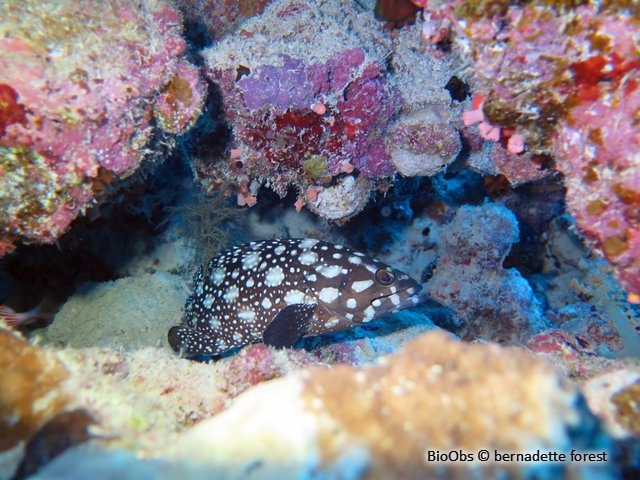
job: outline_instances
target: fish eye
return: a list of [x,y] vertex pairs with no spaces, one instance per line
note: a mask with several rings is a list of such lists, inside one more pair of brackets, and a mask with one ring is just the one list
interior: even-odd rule
[[387,286],[393,284],[395,281],[395,277],[392,272],[387,269],[383,268],[377,270],[375,274],[376,281],[383,286]]

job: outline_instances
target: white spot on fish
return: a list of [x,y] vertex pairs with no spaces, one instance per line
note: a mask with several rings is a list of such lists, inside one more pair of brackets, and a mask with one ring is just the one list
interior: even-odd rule
[[265,297],[262,301],[262,303],[261,304],[264,309],[270,309],[272,305],[270,299]]
[[334,301],[338,296],[340,291],[336,288],[330,287],[324,287],[319,293],[319,299],[324,302],[326,303],[330,303]]
[[229,303],[234,301],[239,295],[239,291],[237,287],[234,285],[227,290],[223,296],[224,300]]
[[343,269],[338,265],[321,265],[315,269],[322,275],[327,278],[333,278],[341,274]]
[[299,246],[304,249],[308,249],[313,247],[314,246],[319,242],[317,239],[307,238],[300,242]]
[[394,294],[389,297],[389,298],[394,306],[398,306],[400,303],[400,297],[396,294]]
[[253,278],[249,278],[246,282],[245,285],[246,287],[251,288],[253,287],[255,282],[254,282]]
[[375,310],[373,306],[370,305],[364,310],[363,315],[363,322],[367,322],[374,318],[375,314]]
[[341,259],[343,255],[340,253],[335,253],[331,256],[335,259]]
[[272,287],[277,286],[281,284],[285,277],[283,269],[279,266],[274,266],[267,271],[265,277],[265,285]]
[[301,291],[297,290],[291,290],[286,293],[283,299],[286,304],[288,305],[304,303],[305,294]]
[[318,260],[318,256],[315,252],[309,251],[304,251],[299,255],[298,259],[302,265],[311,265],[315,264]]
[[233,340],[238,343],[242,341],[243,339],[243,337],[241,333],[239,332],[235,332],[232,337],[233,337]]
[[331,328],[335,326],[339,323],[339,319],[335,318],[332,318],[324,324],[325,328]]
[[252,270],[257,266],[260,261],[260,253],[257,251],[252,251],[244,256],[242,259],[242,268],[246,270]]
[[358,293],[359,293],[365,290],[371,286],[375,283],[371,280],[361,280],[363,281],[359,281],[353,282],[352,286],[352,290]]
[[280,245],[274,249],[274,253],[277,255],[282,255],[286,250],[286,246],[282,245]]
[[361,264],[362,262],[361,258],[351,255],[353,256],[349,256],[348,259],[349,263],[356,265]]
[[207,309],[211,309],[211,307],[213,303],[214,298],[213,295],[209,294],[207,294],[204,298],[203,302],[202,302],[204,307]]
[[217,268],[212,272],[211,277],[212,281],[216,286],[220,286],[222,284],[225,277],[225,270],[221,268]]
[[375,307],[380,307],[382,304],[381,300],[377,299],[374,300],[370,303]]
[[317,280],[317,276],[314,274],[306,274],[305,277],[309,282],[316,282]]
[[245,310],[238,313],[238,318],[239,318],[249,323],[253,321],[256,315],[254,310]]
[[346,301],[346,306],[351,309],[353,309],[357,307],[357,302],[355,299],[351,298]]

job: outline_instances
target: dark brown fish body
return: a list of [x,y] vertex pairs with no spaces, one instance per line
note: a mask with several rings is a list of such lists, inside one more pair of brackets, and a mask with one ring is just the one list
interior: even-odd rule
[[361,253],[346,247],[308,238],[273,240],[254,242],[235,248],[210,261],[206,270],[199,268],[194,277],[194,293],[187,299],[185,324],[170,329],[169,340],[172,347],[186,355],[218,355],[232,348],[259,341],[278,347],[289,347],[302,337],[346,329],[418,303],[417,293],[422,287],[409,276]]

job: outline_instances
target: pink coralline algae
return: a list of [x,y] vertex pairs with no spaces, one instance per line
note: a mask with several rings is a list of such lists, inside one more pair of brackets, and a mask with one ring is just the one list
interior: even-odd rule
[[438,248],[439,254],[434,274],[425,287],[429,296],[453,310],[456,316],[452,329],[464,339],[480,339],[491,340],[507,344],[518,344],[551,325],[543,316],[541,308],[529,284],[515,269],[503,269],[502,264],[513,243],[518,240],[517,220],[511,211],[501,206],[489,204],[481,207],[462,206],[452,221],[443,228]]
[[433,21],[446,28],[457,50],[470,61],[474,69],[476,91],[483,94],[484,100],[479,117],[473,118],[477,105],[465,113],[465,124],[481,121],[519,135],[515,140],[504,145],[511,155],[519,152],[521,145],[528,153],[549,155],[566,178],[568,207],[588,241],[609,260],[631,301],[640,302],[640,197],[638,193],[640,182],[640,129],[638,115],[640,104],[640,12],[635,2],[469,2],[450,0],[429,2],[425,6],[426,29],[434,30]]
[[466,130],[462,135],[467,139],[471,139],[470,145],[478,145],[478,150],[471,154],[467,163],[469,167],[484,175],[492,176],[501,175],[505,177],[511,186],[516,186],[548,177],[554,174],[554,170],[545,168],[546,157],[528,154],[519,154],[511,152],[500,143],[486,142],[473,133]]
[[[368,179],[380,179],[396,173],[383,141],[384,131],[402,101],[400,93],[384,76],[383,55],[353,35],[327,10],[345,8],[337,2],[320,10],[295,2],[282,1],[271,4],[262,15],[245,22],[243,32],[252,42],[243,38],[227,39],[204,53],[209,78],[220,88],[226,118],[233,128],[232,158],[220,160],[212,173],[206,161],[196,162],[195,170],[203,183],[213,183],[217,177],[233,179],[240,204],[253,202],[261,185],[266,184],[283,197],[292,185],[300,192],[298,208],[325,195],[334,195],[328,188],[340,177],[346,176],[358,181],[341,181],[343,188],[353,187],[346,195],[355,194],[365,200],[330,212],[320,209],[319,214],[333,220],[344,220],[356,213],[364,204],[373,185]],[[363,22],[362,16],[354,16],[354,11],[345,10],[351,21]],[[279,43],[282,36],[295,43],[295,48]]]
[[245,347],[237,354],[224,363],[224,381],[218,388],[232,398],[238,395],[252,386],[262,382],[281,377],[299,368],[312,364],[317,360],[315,356],[303,350],[279,351],[263,344],[256,344]]
[[154,120],[167,133],[183,132],[199,114],[206,88],[195,69],[180,57],[186,48],[181,33],[181,19],[168,2],[147,0],[142,8],[133,8],[126,1],[102,2],[5,2],[0,28],[0,135],[0,256],[14,250],[16,242],[52,242],[62,234],[72,222],[109,183],[132,175],[147,153],[146,147],[154,130]]
[[591,377],[600,372],[601,366],[596,364],[593,360],[594,358],[583,352],[578,339],[575,335],[570,332],[560,329],[554,329],[536,335],[531,338],[526,347],[541,357],[549,359],[551,363],[558,365],[570,377],[576,379],[583,379]]
[[[230,86],[237,89],[243,101],[243,112],[235,110],[232,116],[236,122],[235,136],[251,150],[261,152],[265,161],[255,165],[256,173],[268,173],[282,164],[298,174],[303,174],[305,162],[316,155],[324,155],[327,175],[334,175],[343,171],[343,165],[348,160],[366,176],[387,176],[394,171],[381,145],[380,131],[390,119],[397,96],[382,76],[380,65],[372,62],[365,65],[365,55],[360,49],[342,51],[325,64],[306,65],[304,61],[285,57],[281,66],[265,66]],[[319,114],[317,101],[322,103],[324,114]],[[336,101],[328,100],[329,95]],[[255,117],[261,118],[256,124]]]
[[640,301],[640,91],[640,68],[624,76],[618,87],[594,101],[586,102],[575,107],[567,120],[562,122],[556,133],[555,142],[559,168],[566,176],[567,204],[581,230],[591,242],[612,264],[621,283],[636,301]]

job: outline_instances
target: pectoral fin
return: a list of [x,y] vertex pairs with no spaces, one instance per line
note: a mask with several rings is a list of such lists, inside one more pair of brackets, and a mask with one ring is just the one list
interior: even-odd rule
[[307,334],[316,306],[315,304],[294,304],[288,306],[279,312],[266,328],[263,334],[263,342],[268,345],[278,348],[290,348],[299,340]]

